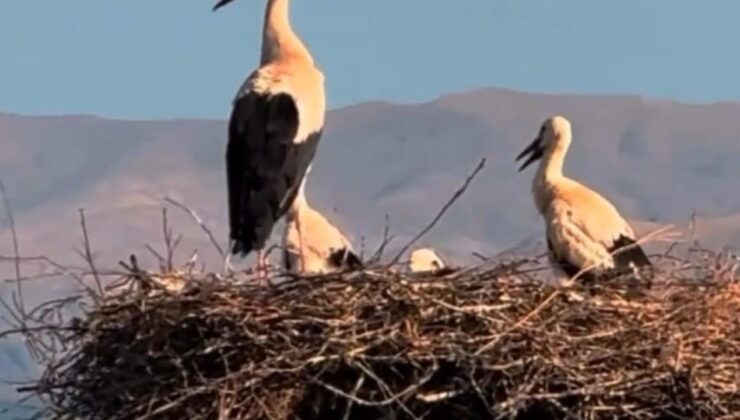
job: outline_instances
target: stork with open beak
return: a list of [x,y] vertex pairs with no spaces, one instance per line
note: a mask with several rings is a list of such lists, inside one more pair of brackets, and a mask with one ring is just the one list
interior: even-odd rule
[[610,202],[595,191],[563,174],[563,164],[572,139],[570,122],[563,116],[552,116],[542,124],[535,140],[517,156],[516,161],[524,160],[519,171],[538,161],[540,165],[533,179],[532,190],[535,206],[545,221],[547,242],[550,258],[569,278],[577,277],[587,282],[600,278],[632,273],[651,264],[643,249],[637,244],[633,230]]

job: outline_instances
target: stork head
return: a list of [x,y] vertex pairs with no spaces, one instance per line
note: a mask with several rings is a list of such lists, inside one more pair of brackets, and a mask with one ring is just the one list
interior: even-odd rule
[[426,248],[417,249],[412,252],[410,256],[410,262],[409,267],[412,272],[419,272],[436,271],[445,268],[445,264],[437,254],[432,249]]
[[227,4],[231,3],[233,0],[220,0],[214,5],[213,10],[215,11],[224,6]]
[[567,146],[570,141],[571,133],[571,126],[569,121],[563,116],[557,115],[551,117],[544,121],[540,128],[538,135],[516,158],[517,162],[526,157],[528,157],[520,167],[519,171],[523,170],[531,164],[541,159],[548,151],[560,146]]

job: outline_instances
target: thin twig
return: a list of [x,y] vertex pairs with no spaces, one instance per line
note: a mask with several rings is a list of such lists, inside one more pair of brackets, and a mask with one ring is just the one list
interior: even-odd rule
[[[358,392],[364,383],[365,377],[364,375],[360,375],[356,383],[351,395],[356,398]],[[349,420],[354,402],[352,399],[348,399],[345,413],[342,420]]]
[[495,339],[483,346],[475,352],[475,355],[479,355],[489,350],[493,347],[506,335],[521,327],[538,314],[560,294],[560,290],[555,290],[542,302],[537,307],[499,335]]
[[97,289],[98,297],[104,297],[104,290],[95,264],[91,245],[85,218],[84,209],[78,209],[80,216],[80,222],[83,235],[83,253],[84,259],[87,263],[91,271]]
[[22,318],[25,314],[23,292],[21,278],[21,264],[18,238],[13,214],[4,184],[0,178],[0,192],[11,232],[14,256],[14,265],[16,281],[16,294],[18,295],[13,297],[14,303]]
[[168,221],[167,208],[163,206],[162,211],[162,222],[163,236],[165,247],[167,257],[165,261],[165,269],[167,273],[172,272],[173,268],[173,261],[175,249],[175,245],[173,245],[172,232],[168,225]]
[[173,199],[169,197],[164,197],[165,200],[171,204],[172,204],[189,214],[193,220],[197,223],[206,234],[214,247],[219,254],[222,259],[226,259],[226,255],[221,247],[216,240],[211,230],[207,227],[203,221],[196,212],[184,205]]
[[384,252],[387,246],[389,245],[393,238],[390,234],[390,217],[387,213],[384,218],[384,228],[382,237],[381,242],[379,246],[375,252],[369,260],[370,264],[376,263],[381,259]]
[[427,233],[431,230],[447,211],[466,191],[473,180],[485,166],[486,160],[484,157],[474,170],[466,179],[461,188],[456,191],[450,199],[446,203],[430,223],[411,240],[407,244],[403,246],[399,252],[391,261],[389,265],[396,264],[407,251],[419,240]]

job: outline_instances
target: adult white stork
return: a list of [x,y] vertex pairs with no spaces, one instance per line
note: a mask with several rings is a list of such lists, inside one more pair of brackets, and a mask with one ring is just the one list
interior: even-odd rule
[[286,216],[285,230],[283,240],[283,262],[286,270],[293,273],[320,274],[335,272],[347,269],[356,269],[361,267],[361,259],[353,252],[351,243],[343,233],[326,219],[323,215],[308,204],[305,194],[305,188],[306,178],[304,178],[296,198]]
[[[258,253],[258,267],[264,267],[262,251],[275,225],[292,205],[313,158],[323,129],[325,110],[324,76],[315,65],[311,54],[291,28],[289,17],[289,0],[267,0],[264,22],[260,66],[247,79],[236,95],[230,118],[226,159],[230,228],[230,252],[244,257],[255,249]],[[234,0],[221,0],[214,6],[215,10]]]
[[598,193],[586,186],[563,175],[563,164],[572,139],[570,122],[564,116],[553,116],[543,123],[536,138],[516,159],[518,161],[528,156],[519,169],[520,172],[536,160],[542,160],[531,185],[535,206],[545,221],[547,241],[551,259],[571,278],[576,276],[586,282],[634,272],[638,268],[651,266],[650,261],[642,249],[636,242],[633,230],[612,204]]
[[446,266],[442,260],[432,248],[420,248],[415,250],[410,254],[409,265],[410,271],[416,273],[438,271],[444,269]]

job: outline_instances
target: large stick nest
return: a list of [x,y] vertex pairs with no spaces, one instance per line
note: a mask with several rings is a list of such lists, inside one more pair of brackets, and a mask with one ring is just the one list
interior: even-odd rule
[[[671,272],[659,274],[649,289],[624,279],[588,287],[548,285],[533,277],[531,263],[524,261],[439,276],[416,277],[383,270],[304,279],[287,279],[271,286],[242,285],[210,275],[189,277],[186,289],[177,293],[134,290],[104,298],[82,317],[67,325],[64,340],[69,350],[50,365],[33,391],[46,401],[54,418],[117,419],[368,419],[609,418],[728,418],[740,412],[740,285],[707,262],[704,268],[678,261]],[[130,280],[140,282],[145,276],[137,271]]]

